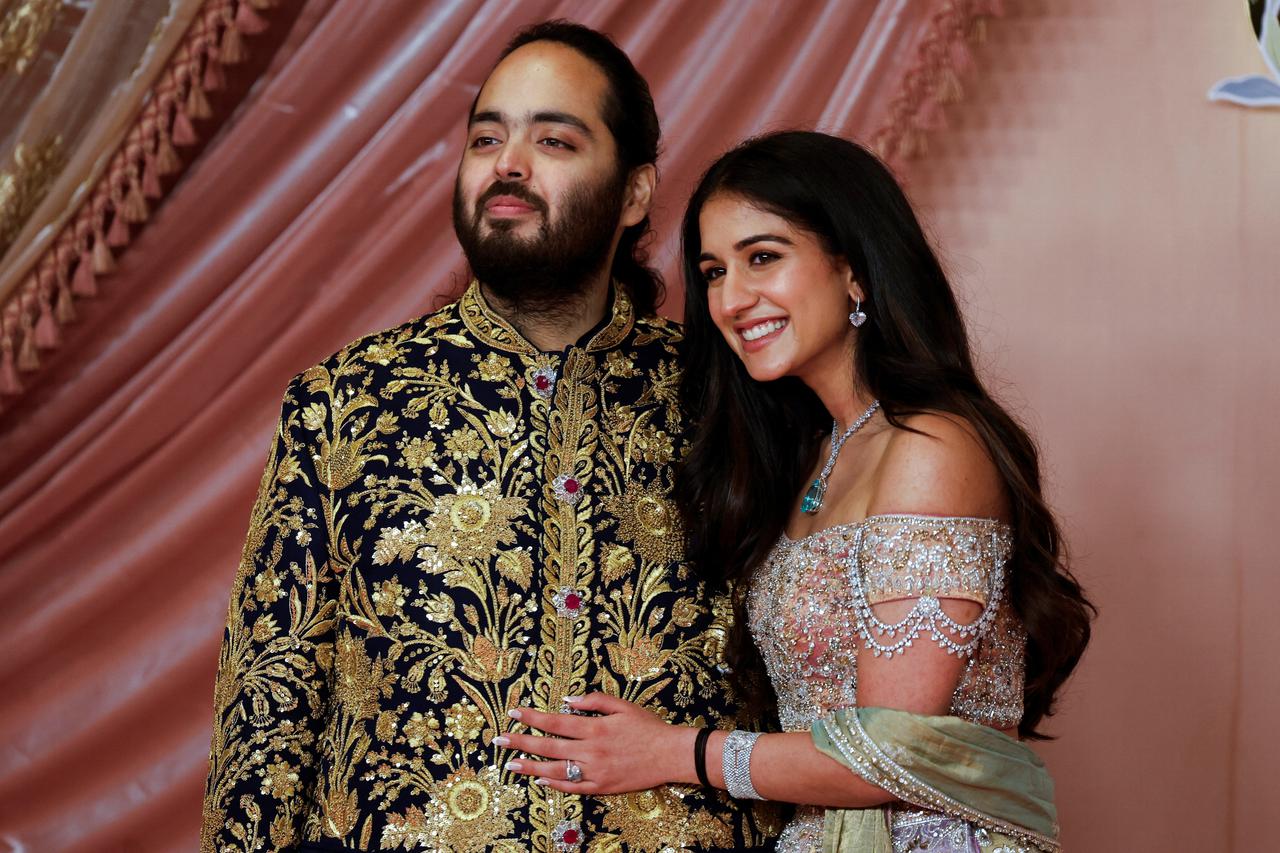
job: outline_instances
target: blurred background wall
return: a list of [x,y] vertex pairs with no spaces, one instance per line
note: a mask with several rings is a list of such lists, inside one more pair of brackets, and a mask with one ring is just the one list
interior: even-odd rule
[[1006,398],[1020,403],[1043,444],[1053,502],[1064,516],[1079,575],[1101,610],[1093,643],[1052,727],[1059,740],[1039,748],[1057,778],[1065,848],[1080,851],[1241,851],[1270,848],[1280,789],[1280,744],[1272,729],[1280,702],[1279,644],[1280,556],[1274,544],[1280,484],[1280,112],[1207,103],[1205,91],[1223,77],[1265,71],[1240,3],[1071,1],[1010,3],[1010,16],[992,29],[967,100],[913,175],[913,188],[968,302],[968,313],[993,378],[1010,383]]

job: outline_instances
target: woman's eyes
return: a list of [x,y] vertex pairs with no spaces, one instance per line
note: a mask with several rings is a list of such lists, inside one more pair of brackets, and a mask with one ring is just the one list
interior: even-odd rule
[[[748,257],[748,265],[756,267],[766,265],[778,260],[781,256],[775,252],[760,250],[751,253]],[[703,269],[702,274],[705,281],[709,283],[724,276],[727,272],[723,266],[715,266]]]

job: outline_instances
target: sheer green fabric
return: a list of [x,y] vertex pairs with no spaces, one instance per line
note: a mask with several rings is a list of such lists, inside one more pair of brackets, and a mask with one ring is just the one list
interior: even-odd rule
[[[1059,850],[1053,782],[1041,760],[1027,746],[993,729],[952,717],[923,716],[887,708],[858,708],[835,712],[813,724],[812,733],[816,748],[845,765],[862,778],[914,806],[937,811],[988,830],[993,847],[1014,844],[1053,853]],[[892,853],[891,835],[884,808],[866,809],[828,809],[825,822],[823,850],[832,853]]]

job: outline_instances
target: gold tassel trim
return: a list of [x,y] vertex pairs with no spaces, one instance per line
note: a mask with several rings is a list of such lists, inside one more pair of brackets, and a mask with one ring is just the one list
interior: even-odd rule
[[182,162],[174,147],[166,129],[162,125],[157,131],[155,162],[159,175],[166,176],[174,174],[181,168]]
[[67,280],[67,275],[65,267],[59,266],[57,272],[57,297],[54,306],[54,318],[61,325],[67,325],[74,322],[78,319],[74,304],[74,299]]
[[132,241],[131,224],[143,224],[152,216],[151,201],[163,198],[166,188],[162,178],[182,172],[185,164],[177,149],[200,141],[192,121],[212,118],[214,113],[208,94],[226,88],[225,66],[243,62],[250,56],[244,39],[269,29],[270,21],[258,13],[278,7],[278,0],[223,0],[207,5],[163,75],[153,85],[148,102],[127,142],[116,154],[116,165],[100,182],[93,200],[85,203],[73,227],[69,225],[56,247],[46,254],[41,270],[7,300],[6,319],[0,327],[0,396],[24,393],[20,374],[41,368],[40,351],[61,346],[64,328],[80,319],[75,300],[98,295],[100,278],[118,270],[113,248],[123,248]]
[[102,232],[98,230],[95,234],[93,249],[93,270],[96,275],[105,275],[115,272],[117,267],[112,253]]
[[16,395],[22,393],[23,389],[14,355],[14,345],[7,326],[0,341],[0,394]]
[[136,165],[130,165],[127,191],[120,209],[120,214],[126,222],[136,224],[145,222],[149,217],[149,209],[141,187]]
[[242,35],[239,29],[233,25],[226,25],[223,30],[219,51],[219,58],[223,65],[234,65],[242,62],[247,58]]
[[72,278],[71,285],[72,292],[78,297],[92,297],[97,295],[98,290],[94,273],[94,264],[93,253],[86,248],[80,255]]
[[39,368],[40,362],[35,340],[35,333],[30,318],[24,314],[21,324],[23,332],[23,338],[18,353],[17,366],[20,371],[27,372],[33,372]]
[[189,117],[196,119],[209,119],[212,115],[212,110],[203,89],[196,79],[198,75],[193,68],[192,77],[189,82],[189,86],[186,101],[186,111]]

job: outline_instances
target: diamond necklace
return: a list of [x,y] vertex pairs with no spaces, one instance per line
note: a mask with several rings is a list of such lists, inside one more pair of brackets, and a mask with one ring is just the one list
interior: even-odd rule
[[804,495],[801,504],[802,513],[812,515],[817,513],[821,508],[827,487],[827,482],[843,444],[871,418],[880,406],[880,402],[876,400],[870,406],[842,435],[837,435],[838,421],[833,419],[830,454],[819,475],[812,483]]

